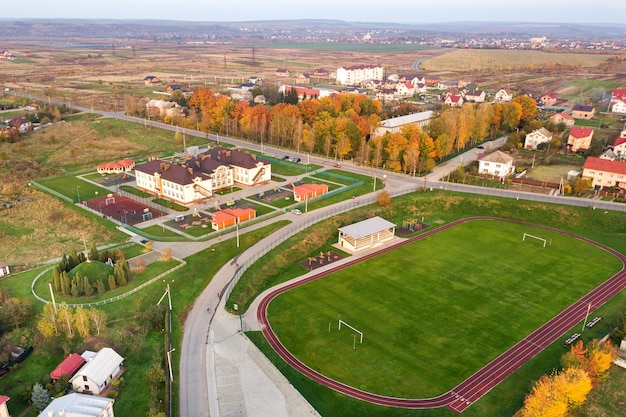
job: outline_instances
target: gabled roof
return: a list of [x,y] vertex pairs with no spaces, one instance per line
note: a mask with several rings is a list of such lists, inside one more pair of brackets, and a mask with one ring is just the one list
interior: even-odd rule
[[50,374],[51,379],[55,380],[59,379],[62,375],[68,375],[72,376],[76,372],[85,364],[86,360],[76,353],[72,353],[61,362]]
[[429,110],[422,112],[414,113],[403,116],[396,117],[389,119],[383,120],[381,123],[381,127],[388,128],[393,128],[401,126],[407,124],[423,122],[432,118],[433,112]]
[[543,127],[541,128],[536,130],[530,133],[538,133],[547,138],[552,138],[553,136],[553,134],[545,128]]
[[388,221],[380,217],[376,216],[369,219],[337,229],[342,233],[357,239],[395,227],[395,224]]
[[328,190],[328,185],[326,184],[303,184],[293,188],[294,195],[303,195],[311,193],[315,193],[318,191],[323,191],[323,192]]
[[614,173],[622,175],[626,175],[626,162],[623,161],[603,159],[595,157],[588,157],[583,166],[583,169],[586,169]]
[[0,405],[1,405],[7,402],[7,401],[11,398],[3,395],[0,395]]
[[452,95],[448,97],[450,101],[450,102],[455,103],[459,102],[462,98],[460,95]]
[[584,127],[574,126],[576,127],[572,127],[568,135],[578,139],[587,137],[593,134],[594,133],[593,129]]
[[46,417],[51,416],[56,417],[60,416],[69,417],[98,417],[102,415],[103,410],[106,410],[114,401],[113,399],[83,394],[77,393],[72,393],[55,399],[39,414],[39,417]]
[[480,160],[482,161],[498,163],[507,164],[513,161],[513,157],[501,151],[497,150],[489,154],[483,156]]
[[612,91],[612,98],[615,99],[623,101],[626,100],[626,89],[617,89]]
[[573,117],[567,113],[565,112],[559,112],[561,113],[556,113],[550,116],[550,118],[552,118],[558,116],[562,117],[565,120],[569,120],[574,121]]
[[542,96],[542,98],[545,97],[555,99],[557,98],[557,95],[554,93],[547,93]]
[[110,348],[103,348],[78,371],[70,381],[71,381],[81,376],[86,376],[99,386],[103,385],[107,379],[122,363],[124,359],[116,352]]

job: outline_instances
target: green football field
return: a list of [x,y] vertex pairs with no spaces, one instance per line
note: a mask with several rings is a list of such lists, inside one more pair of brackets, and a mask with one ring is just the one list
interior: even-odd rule
[[[268,314],[272,327],[284,345],[297,357],[312,368],[330,377],[364,390],[390,396],[418,398],[435,396],[446,392],[535,329],[621,269],[621,262],[612,255],[594,246],[558,233],[502,221],[481,220],[463,224],[365,261],[280,295],[269,306]],[[535,239],[521,240],[524,232],[546,239],[547,246]],[[358,333],[344,326],[338,330],[339,319],[363,333],[363,344]]]

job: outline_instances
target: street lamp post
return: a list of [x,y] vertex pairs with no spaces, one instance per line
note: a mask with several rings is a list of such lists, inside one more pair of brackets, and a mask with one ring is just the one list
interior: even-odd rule
[[80,185],[77,185],[76,189],[77,193],[77,201],[79,204],[80,200],[80,196],[79,192],[80,188]]

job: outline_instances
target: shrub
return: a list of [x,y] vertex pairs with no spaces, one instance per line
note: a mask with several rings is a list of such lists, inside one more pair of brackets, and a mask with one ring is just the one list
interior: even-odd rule
[[112,389],[106,394],[107,398],[116,399],[118,398],[119,394],[120,393],[116,390]]

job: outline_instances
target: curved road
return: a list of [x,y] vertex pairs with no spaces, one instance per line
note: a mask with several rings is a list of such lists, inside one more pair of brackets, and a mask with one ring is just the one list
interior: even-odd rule
[[[580,236],[555,229],[507,219],[480,217],[459,220],[412,238],[387,247],[366,256],[314,275],[275,290],[266,295],[260,303],[256,313],[264,335],[274,350],[295,369],[315,381],[337,391],[361,400],[380,405],[404,408],[433,408],[445,406],[456,412],[460,413],[502,381],[522,365],[555,341],[586,316],[590,304],[592,312],[626,287],[626,257],[615,250]],[[287,350],[274,333],[267,317],[267,309],[271,301],[280,294],[296,287],[320,278],[361,261],[427,237],[463,223],[478,220],[497,220],[523,224],[560,233],[592,244],[618,257],[622,262],[622,269],[609,279],[523,339],[471,376],[449,391],[437,397],[420,399],[412,399],[388,397],[360,390],[327,377],[312,369],[300,361]]]

